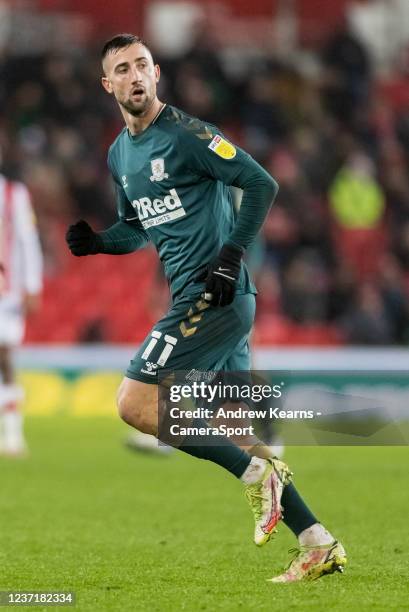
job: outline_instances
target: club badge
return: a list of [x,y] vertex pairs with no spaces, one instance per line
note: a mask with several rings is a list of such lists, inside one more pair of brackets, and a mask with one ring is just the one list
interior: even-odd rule
[[159,159],[152,160],[151,163],[152,176],[149,178],[152,182],[156,181],[158,182],[169,177],[169,174],[165,172],[165,163],[163,158],[157,158]]

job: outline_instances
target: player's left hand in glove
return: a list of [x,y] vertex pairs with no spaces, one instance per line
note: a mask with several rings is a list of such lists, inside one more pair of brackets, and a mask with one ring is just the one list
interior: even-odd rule
[[69,227],[66,234],[66,241],[72,254],[76,256],[83,256],[91,254],[96,254],[100,252],[100,239],[97,233],[93,231],[87,222],[83,220],[81,220]]
[[232,303],[234,299],[236,290],[236,285],[239,278],[241,267],[241,261],[243,254],[243,250],[230,244],[225,244],[222,248],[218,256],[209,265],[203,273],[197,277],[196,281],[206,281],[205,290],[202,296],[204,300],[215,306],[226,306]]

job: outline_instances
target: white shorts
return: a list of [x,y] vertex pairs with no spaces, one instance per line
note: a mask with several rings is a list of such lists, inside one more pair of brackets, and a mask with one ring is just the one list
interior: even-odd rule
[[0,345],[14,346],[22,344],[25,328],[25,319],[23,315],[21,300],[17,297],[9,295],[0,298]]

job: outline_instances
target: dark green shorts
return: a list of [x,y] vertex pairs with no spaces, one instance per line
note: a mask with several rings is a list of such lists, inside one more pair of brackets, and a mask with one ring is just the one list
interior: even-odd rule
[[253,294],[237,295],[232,304],[225,307],[211,307],[200,298],[185,297],[179,300],[153,328],[130,363],[126,376],[133,379],[152,384],[158,384],[158,370],[163,369],[167,371],[189,371],[193,369],[203,371],[246,371],[250,369],[250,355],[248,339],[254,320],[255,310],[255,296]]

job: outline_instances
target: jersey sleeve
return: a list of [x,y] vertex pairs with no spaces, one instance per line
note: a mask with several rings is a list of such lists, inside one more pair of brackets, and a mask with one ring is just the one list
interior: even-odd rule
[[22,184],[16,184],[15,188],[16,210],[16,230],[22,254],[23,266],[23,285],[26,292],[30,294],[37,294],[41,292],[42,287],[43,259],[37,227],[35,216],[32,208],[30,195],[26,187]]
[[188,125],[179,131],[179,150],[186,152],[186,164],[191,171],[203,176],[219,180],[228,185],[240,187],[243,183],[242,173],[250,166],[256,168],[268,178],[272,178],[249,154],[226,139],[220,131],[214,126],[210,126],[198,120],[193,120],[192,125]]
[[180,131],[179,149],[186,152],[186,166],[197,175],[220,181],[227,185],[238,187],[243,190],[243,198],[235,226],[228,242],[245,249],[251,244],[260,228],[278,191],[278,186],[275,180],[247,153],[227,140],[219,130],[213,126],[209,126],[198,120],[194,120]]

